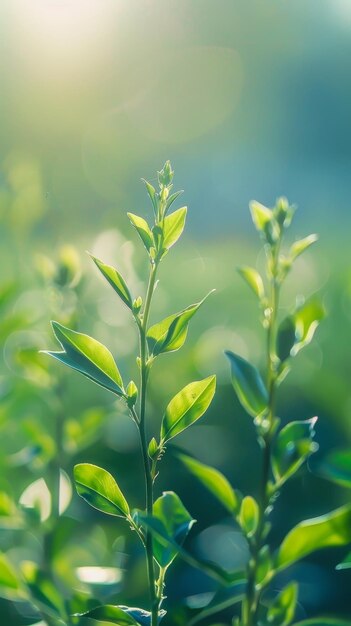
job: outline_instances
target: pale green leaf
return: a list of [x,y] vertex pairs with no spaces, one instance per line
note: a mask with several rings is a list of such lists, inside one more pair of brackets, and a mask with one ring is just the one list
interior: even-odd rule
[[285,586],[275,599],[268,609],[267,617],[268,623],[272,626],[288,626],[292,621],[294,617],[298,598],[298,587],[297,583],[293,582]]
[[161,439],[160,446],[186,429],[203,415],[209,406],[214,396],[216,385],[216,376],[211,376],[205,379],[191,383],[182,389],[170,402],[167,407],[162,421],[161,430]]
[[163,248],[167,250],[171,248],[174,245],[181,235],[184,229],[187,211],[187,207],[182,207],[169,215],[165,217],[163,225]]
[[290,255],[292,260],[294,260],[299,256],[313,244],[318,240],[318,235],[316,234],[312,234],[304,238],[293,243],[293,244],[290,249]]
[[260,300],[262,300],[264,296],[264,287],[262,279],[259,273],[256,269],[246,266],[237,268],[239,273],[258,298]]
[[133,304],[133,299],[131,295],[127,285],[125,281],[119,272],[113,267],[104,263],[100,260],[89,253],[92,259],[102,274],[108,282],[127,306],[128,308],[132,310]]
[[112,475],[102,468],[92,464],[82,463],[74,466],[74,477],[77,491],[79,495],[93,507],[105,513],[116,516],[125,517],[129,517],[130,512],[128,504],[124,496]]
[[135,215],[131,213],[127,213],[132,225],[136,230],[144,245],[147,251],[149,252],[151,248],[155,246],[152,233],[147,222],[142,217]]

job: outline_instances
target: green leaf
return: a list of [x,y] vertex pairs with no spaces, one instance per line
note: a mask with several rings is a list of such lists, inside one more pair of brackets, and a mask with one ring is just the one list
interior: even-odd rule
[[74,466],[74,477],[78,494],[93,507],[105,513],[116,516],[129,518],[130,514],[129,506],[124,496],[112,475],[104,469],[92,464],[84,463]]
[[250,496],[246,496],[242,501],[239,516],[239,522],[241,527],[245,533],[248,538],[253,537],[258,527],[259,519],[259,507],[255,499]]
[[155,246],[153,236],[148,224],[142,217],[135,215],[131,213],[127,213],[132,225],[136,230],[140,237],[147,251],[149,252],[151,248]]
[[281,484],[296,472],[310,455],[318,450],[318,444],[313,441],[315,433],[314,428],[317,418],[315,417],[308,420],[291,422],[281,429],[275,441],[272,454],[272,467],[274,476],[277,482]]
[[350,569],[351,567],[351,552],[347,554],[347,555],[342,562],[337,565],[336,568],[338,570]]
[[166,318],[160,322],[150,327],[147,333],[147,340],[150,354],[157,355],[164,353],[178,350],[184,343],[186,339],[188,330],[188,325],[190,320],[195,314],[206,299],[211,294],[207,294],[201,301],[192,305],[181,311]]
[[184,454],[177,454],[181,461],[194,476],[217,498],[230,514],[234,515],[238,511],[240,504],[240,497],[232,487],[224,475],[216,469],[202,463]]
[[298,587],[297,583],[293,582],[287,585],[278,595],[268,609],[267,617],[268,623],[272,626],[288,626],[292,621],[294,617],[296,609],[298,594]]
[[154,556],[159,565],[164,568],[169,566],[178,553],[178,546],[182,545],[195,521],[191,516],[182,503],[179,497],[174,492],[165,492],[161,497],[156,500],[153,507],[153,516],[148,516],[140,515],[140,521],[148,527],[154,528],[157,532],[153,542]]
[[165,217],[163,225],[163,249],[169,250],[177,241],[181,235],[184,229],[187,211],[187,207],[182,207],[169,215]]
[[246,266],[237,268],[239,273],[255,294],[259,300],[262,300],[264,296],[264,287],[262,279],[260,275],[256,269]]
[[332,546],[341,546],[346,545],[351,542],[351,505],[347,505],[324,515],[313,519],[303,521],[292,529],[284,539],[279,549],[276,562],[276,568],[280,570],[284,569],[313,552],[320,549]]
[[273,211],[255,200],[250,202],[250,210],[253,222],[255,226],[258,231],[264,231],[266,226],[273,218]]
[[325,310],[321,302],[315,298],[311,298],[298,308],[294,315],[296,331],[296,337],[297,341],[292,353],[295,354],[303,347],[310,343],[320,322],[325,316]]
[[65,620],[67,616],[64,601],[59,591],[55,585],[45,572],[39,568],[37,564],[31,561],[25,561],[21,563],[22,573],[35,605],[38,605],[38,608],[45,607],[45,612],[57,619],[58,615]]
[[158,210],[158,199],[157,194],[155,189],[147,180],[143,179],[141,180],[143,181],[145,185],[152,204],[155,216],[157,216]]
[[81,617],[88,618],[101,622],[105,622],[112,623],[118,626],[137,626],[141,623],[135,620],[133,616],[125,612],[121,607],[113,605],[104,605],[95,608],[85,613],[75,614],[74,617]]
[[16,571],[8,560],[5,554],[0,552],[0,597],[9,599],[13,600],[17,599],[21,599],[25,598],[22,586],[21,581]]
[[345,450],[336,450],[329,453],[318,468],[318,474],[331,481],[346,487],[351,488],[351,451],[347,449]]
[[165,214],[167,213],[172,205],[175,201],[183,192],[183,190],[178,190],[180,191],[175,192],[169,196],[166,203]]
[[249,414],[254,417],[258,416],[267,409],[268,399],[268,393],[260,374],[257,369],[246,360],[230,351],[226,351],[225,353],[229,360],[231,366],[232,382],[238,398],[242,405]]
[[216,385],[216,376],[211,376],[202,380],[191,383],[182,389],[170,402],[163,417],[161,428],[161,438],[160,447],[168,441],[186,429],[203,415],[209,406],[214,396]]
[[104,263],[100,260],[89,253],[90,256],[102,274],[108,282],[131,311],[133,307],[133,299],[131,295],[127,285],[125,281],[119,272],[113,267]]
[[221,587],[214,595],[210,602],[193,618],[189,621],[188,626],[193,626],[207,617],[229,608],[242,601],[245,596],[247,583],[245,575],[245,572],[239,572],[237,576],[238,579],[235,583],[228,586]]
[[124,396],[123,382],[119,371],[111,353],[105,346],[93,338],[85,334],[80,333],[63,326],[57,322],[53,321],[52,326],[55,336],[63,348],[63,352],[42,351],[68,366],[78,371],[99,385],[120,396]]
[[291,246],[290,251],[290,255],[292,260],[294,260],[318,240],[318,235],[316,234],[312,234],[302,239],[297,241]]
[[283,362],[289,358],[291,354],[291,351],[295,344],[296,338],[296,329],[294,316],[291,315],[287,317],[280,323],[277,334],[277,348],[276,346],[277,355],[281,362]]

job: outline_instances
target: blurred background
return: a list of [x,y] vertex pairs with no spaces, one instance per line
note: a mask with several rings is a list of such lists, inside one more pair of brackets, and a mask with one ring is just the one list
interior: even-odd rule
[[[126,215],[126,210],[152,218],[141,177],[156,182],[156,171],[169,158],[175,170],[175,187],[186,190],[181,202],[189,207],[186,234],[164,262],[152,316],[155,321],[202,298],[212,287],[216,289],[191,326],[188,343],[178,354],[162,356],[151,377],[150,435],[157,431],[161,414],[170,397],[189,381],[215,372],[219,380],[219,392],[207,416],[178,439],[179,446],[218,468],[242,491],[257,494],[259,459],[252,424],[239,405],[230,386],[223,350],[228,348],[262,365],[263,341],[255,300],[236,272],[238,264],[262,265],[261,246],[250,220],[248,204],[252,197],[271,207],[280,194],[299,206],[290,234],[292,240],[317,231],[321,241],[297,262],[283,293],[282,309],[292,309],[297,295],[308,296],[318,291],[328,312],[313,344],[298,356],[278,402],[282,421],[319,416],[316,433],[321,449],[311,462],[312,470],[329,450],[351,444],[351,391],[350,387],[351,293],[350,228],[351,108],[351,2],[347,0],[316,0],[287,2],[248,0],[3,0],[0,7],[0,149],[1,287],[0,300],[2,352],[0,426],[0,489],[16,504],[28,485],[43,477],[52,465],[60,411],[66,421],[61,456],[68,477],[75,461],[97,462],[114,473],[135,507],[144,505],[137,431],[111,395],[36,353],[41,348],[55,347],[48,320],[70,321],[111,348],[126,379],[135,378],[136,330],[127,313],[84,254],[87,249],[119,268],[135,295],[143,294],[147,263]],[[103,599],[112,593],[116,602],[142,606],[147,597],[144,567],[139,549],[122,524],[96,513],[74,495],[57,531],[56,573],[62,587],[75,585]],[[233,570],[247,559],[245,545],[219,505],[187,475],[170,451],[165,457],[157,489],[175,489],[197,521],[188,548]],[[331,613],[351,617],[349,603],[350,573],[334,570],[342,555],[335,549],[312,557],[288,571],[277,587],[293,577],[301,582],[299,617]],[[274,514],[273,546],[298,520],[328,511],[350,499],[348,490],[330,485],[314,474],[301,474],[283,491]],[[190,608],[200,605],[215,583],[179,561],[167,581],[168,606],[173,608],[172,624],[184,623],[183,597]],[[0,547],[16,562],[34,557],[39,548],[35,525],[25,532],[8,520],[0,530]],[[12,625],[34,623],[29,614],[2,600],[1,613]],[[230,609],[217,619],[227,625],[234,611]],[[92,567],[100,568],[100,581],[93,580]]]

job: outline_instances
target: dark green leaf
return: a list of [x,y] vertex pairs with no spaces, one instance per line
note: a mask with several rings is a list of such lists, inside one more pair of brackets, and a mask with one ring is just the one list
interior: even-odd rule
[[188,330],[188,325],[190,320],[195,314],[209,294],[202,300],[190,306],[183,310],[166,318],[160,322],[150,327],[147,333],[147,340],[150,353],[155,356],[164,353],[178,350],[185,342]]
[[220,588],[214,595],[210,602],[193,618],[189,622],[188,626],[193,626],[207,617],[208,617],[235,605],[236,604],[242,601],[245,595],[247,580],[246,582],[245,572],[240,572],[238,575],[238,580],[233,584]]
[[298,595],[298,583],[292,582],[285,587],[278,595],[270,606],[267,615],[268,623],[272,626],[288,626],[293,620],[295,613]]
[[127,285],[125,281],[119,272],[113,267],[104,263],[100,260],[89,253],[92,259],[105,278],[122,300],[126,304],[128,308],[132,310],[133,306],[133,299],[131,295]]
[[318,450],[318,444],[312,440],[315,434],[314,428],[317,418],[315,417],[308,420],[291,422],[284,427],[279,433],[275,441],[272,454],[272,465],[273,471],[276,481],[281,484],[297,471],[310,455]]
[[230,351],[225,352],[230,362],[233,386],[242,405],[251,416],[255,417],[261,414],[267,409],[268,399],[268,393],[260,374],[257,369],[246,360]]
[[318,474],[331,481],[346,487],[351,488],[351,451],[347,449],[345,450],[336,450],[329,453],[318,468]]
[[229,512],[229,513],[233,515],[238,511],[240,504],[240,498],[232,487],[227,479],[218,470],[204,464],[190,457],[183,454],[178,454],[179,458],[186,467],[221,503]]
[[147,251],[149,252],[151,248],[155,246],[152,233],[146,221],[142,217],[135,215],[131,213],[127,213],[128,216],[132,224],[136,230],[140,237]]
[[52,325],[55,336],[63,348],[63,352],[58,352],[44,351],[44,352],[79,372],[99,385],[111,391],[120,396],[124,395],[123,382],[116,364],[110,351],[102,344],[88,335],[79,333],[63,326],[57,322],[53,321]]
[[351,567],[351,552],[347,554],[347,555],[342,562],[337,565],[336,568],[338,570],[350,569]]
[[163,228],[163,248],[168,250],[174,245],[181,235],[183,231],[185,224],[187,209],[187,207],[182,207],[169,215],[164,219]]
[[178,546],[181,546],[195,521],[185,508],[180,499],[174,492],[165,492],[154,504],[152,517],[148,516],[140,516],[141,522],[148,527],[154,528],[157,532],[154,538],[153,546],[155,559],[161,567],[167,567],[174,559],[178,553]]
[[278,329],[277,338],[277,356],[282,362],[289,358],[292,349],[295,344],[296,338],[296,332],[295,321],[294,316],[288,316],[281,322]]
[[292,529],[284,539],[279,549],[277,557],[276,566],[278,570],[282,570],[313,552],[320,549],[333,546],[341,546],[346,545],[351,542],[351,505],[347,505],[322,516],[312,519],[303,521]]
[[246,266],[238,268],[239,274],[243,277],[245,281],[249,286],[258,298],[260,301],[264,296],[264,287],[262,279],[260,275],[256,269]]
[[112,475],[101,467],[86,463],[82,463],[74,466],[74,477],[78,494],[88,502],[93,507],[105,513],[116,516],[129,517],[129,506],[124,496]]
[[345,620],[334,618],[325,617],[327,618],[319,618],[304,620],[294,624],[294,626],[350,626],[350,620]]
[[203,415],[209,406],[214,396],[216,385],[216,376],[211,376],[205,379],[191,383],[182,389],[170,402],[167,407],[162,421],[161,430],[161,439],[160,446],[186,429]]

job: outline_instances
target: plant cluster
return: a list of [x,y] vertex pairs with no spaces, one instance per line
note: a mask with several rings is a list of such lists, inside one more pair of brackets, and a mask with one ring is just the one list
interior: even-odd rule
[[[318,299],[298,300],[292,311],[281,319],[280,295],[283,284],[296,259],[317,240],[315,234],[297,241],[287,251],[282,250],[285,233],[295,212],[284,197],[271,209],[253,201],[250,206],[253,222],[263,241],[265,256],[264,277],[253,267],[241,267],[239,272],[257,298],[265,337],[265,367],[262,371],[242,357],[228,350],[232,383],[240,403],[253,420],[253,428],[261,450],[262,466],[256,495],[242,495],[219,471],[178,450],[174,452],[187,470],[221,503],[233,524],[240,529],[247,543],[250,557],[244,570],[230,572],[214,563],[200,560],[183,545],[195,521],[175,492],[167,491],[156,497],[157,479],[162,467],[160,463],[171,441],[205,414],[215,394],[216,379],[214,375],[189,383],[170,400],[160,419],[160,436],[151,437],[148,407],[149,383],[155,361],[181,348],[186,341],[189,323],[206,298],[151,325],[150,316],[161,262],[179,239],[184,229],[187,209],[172,207],[182,192],[173,191],[173,171],[169,160],[158,173],[157,187],[144,180],[153,211],[152,226],[142,216],[127,214],[145,250],[148,277],[145,295],[133,294],[119,270],[92,255],[92,260],[106,281],[127,308],[140,341],[136,357],[137,383],[122,376],[114,357],[105,345],[76,329],[77,315],[73,312],[68,326],[56,321],[51,326],[62,349],[46,353],[112,393],[123,405],[138,432],[146,497],[138,509],[133,509],[115,476],[102,467],[87,462],[75,464],[73,475],[77,492],[90,506],[110,516],[123,519],[144,548],[149,594],[149,607],[137,608],[111,602],[99,603],[94,598],[74,592],[68,602],[63,601],[50,568],[55,546],[55,531],[60,520],[64,475],[61,469],[73,459],[64,444],[67,427],[61,405],[56,417],[56,441],[47,466],[47,483],[51,493],[52,511],[31,523],[45,522],[43,533],[43,559],[39,565],[32,562],[23,563],[19,574],[5,554],[0,554],[0,593],[3,597],[30,602],[49,626],[111,623],[121,626],[157,626],[163,620],[168,621],[165,589],[167,573],[177,555],[215,580],[217,588],[206,605],[185,614],[184,625],[207,624],[223,610],[233,607],[232,626],[308,626],[347,625],[344,621],[329,619],[294,621],[298,599],[298,583],[291,580],[276,594],[273,583],[282,572],[314,551],[331,546],[343,546],[351,543],[351,504],[346,505],[317,518],[302,521],[290,530],[279,546],[272,545],[270,516],[285,483],[306,465],[318,447],[314,439],[315,417],[283,424],[277,413],[277,395],[296,355],[311,342],[315,331],[325,312]],[[61,290],[74,284],[72,264],[66,262],[57,273],[49,273]],[[55,387],[55,402],[59,404],[66,392],[58,377]],[[41,515],[40,508],[23,506],[19,514]],[[347,480],[328,464],[325,473],[336,480]],[[83,438],[85,427],[78,419],[76,426]],[[349,557],[341,567],[348,567]]]

